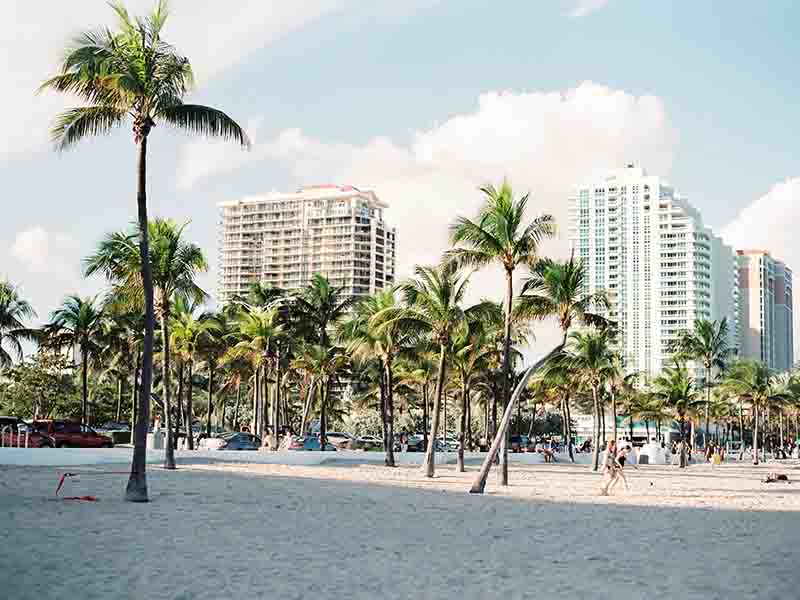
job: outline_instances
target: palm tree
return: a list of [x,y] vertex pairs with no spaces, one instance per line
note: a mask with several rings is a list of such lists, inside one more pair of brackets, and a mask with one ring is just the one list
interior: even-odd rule
[[593,470],[598,470],[601,426],[600,417],[600,393],[603,386],[616,372],[614,353],[611,349],[612,337],[608,329],[571,333],[571,347],[563,358],[566,367],[574,372],[577,377],[591,390],[595,425],[593,440]]
[[470,415],[471,394],[483,378],[486,370],[486,361],[498,352],[492,345],[487,343],[486,323],[482,321],[472,321],[466,330],[461,331],[453,337],[452,348],[452,361],[454,368],[454,379],[459,388],[461,403],[459,435],[458,464],[458,470],[464,473],[464,454],[467,441],[466,437]]
[[[276,358],[276,343],[284,335],[285,327],[281,324],[277,307],[267,309],[253,308],[243,312],[238,319],[237,330],[230,336],[239,341],[228,351],[226,360],[245,356],[252,365],[255,376],[253,389],[254,433],[258,434],[263,432],[263,424],[266,416],[264,410],[267,405],[268,378],[275,375]],[[277,449],[277,424],[273,422],[273,447]]]
[[783,386],[780,379],[776,379],[772,371],[761,362],[752,360],[743,360],[735,363],[731,366],[723,382],[723,390],[750,402],[753,415],[753,465],[759,464],[758,454],[759,416],[760,410],[788,397],[789,393]]
[[421,337],[428,337],[439,346],[438,373],[431,423],[431,432],[428,441],[424,466],[426,477],[434,477],[434,453],[440,420],[440,412],[444,394],[447,370],[447,357],[453,336],[466,329],[470,320],[481,318],[495,307],[490,303],[481,303],[465,310],[462,306],[469,278],[464,276],[453,261],[439,266],[416,266],[415,271],[416,278],[405,281],[398,288],[403,297],[405,306],[387,307],[375,315],[371,320],[377,332],[393,328]]
[[75,294],[65,298],[61,306],[52,313],[50,321],[43,329],[45,347],[63,350],[76,350],[80,353],[82,386],[81,423],[88,426],[88,372],[89,364],[96,361],[101,354],[105,315],[102,309],[97,306],[96,298],[81,298]]
[[395,361],[402,355],[410,351],[416,341],[416,337],[412,331],[404,330],[396,324],[388,324],[383,327],[378,328],[372,318],[386,309],[392,309],[398,306],[393,289],[387,289],[365,298],[357,304],[354,314],[341,328],[341,339],[348,343],[347,351],[355,360],[365,360],[373,357],[379,359],[381,371],[378,378],[380,410],[385,434],[384,447],[386,454],[386,466],[395,467],[394,448],[394,391],[397,383],[395,379]]
[[206,313],[201,316],[201,320],[210,322],[213,326],[208,328],[208,334],[203,339],[200,345],[200,354],[204,361],[208,370],[207,404],[206,427],[206,436],[211,438],[211,416],[213,409],[213,394],[215,379],[215,375],[223,357],[228,350],[232,325],[228,318],[228,312],[224,311]]
[[[505,279],[503,366],[503,402],[506,406],[510,400],[511,338],[514,271],[520,265],[533,266],[538,259],[538,249],[542,240],[552,236],[555,231],[552,215],[546,214],[526,223],[525,214],[529,194],[515,200],[509,181],[504,180],[499,189],[490,184],[479,188],[484,196],[484,203],[476,221],[461,216],[451,227],[451,243],[455,247],[446,253],[446,258],[461,267],[483,268],[493,265],[501,265],[504,271]],[[508,468],[507,464],[508,430],[503,430],[501,485],[508,485]]]
[[65,111],[56,118],[51,135],[58,149],[66,150],[85,137],[109,134],[131,117],[134,143],[138,146],[137,184],[138,242],[142,259],[139,264],[144,299],[145,325],[141,379],[140,408],[134,436],[134,451],[129,482],[126,491],[127,501],[148,501],[146,477],[146,439],[152,378],[153,339],[155,326],[154,295],[149,244],[146,187],[147,142],[152,128],[160,124],[202,135],[232,140],[249,148],[249,140],[240,126],[220,110],[196,104],[185,104],[182,99],[194,86],[193,72],[188,59],[180,55],[160,36],[169,14],[167,0],[160,0],[148,18],[133,19],[120,2],[110,4],[117,15],[117,29],[90,30],[80,34],[70,46],[58,73],[44,82],[40,88],[76,96],[85,105]]
[[[674,366],[665,367],[660,375],[653,380],[652,386],[653,396],[662,402],[665,407],[671,409],[678,418],[680,426],[681,440],[685,441],[685,425],[686,417],[696,404],[697,400],[694,380],[689,374],[685,364],[676,359]],[[680,465],[683,469],[686,465],[683,444],[681,448]]]
[[[149,223],[149,250],[151,283],[155,288],[155,312],[161,325],[164,420],[167,436],[164,467],[168,469],[175,469],[170,411],[171,407],[170,327],[171,303],[176,300],[198,303],[206,299],[208,295],[195,283],[197,275],[208,270],[208,265],[200,247],[186,240],[183,235],[186,225],[180,226],[168,219],[155,219]],[[131,305],[141,307],[143,287],[139,229],[128,233],[118,232],[109,234],[101,241],[95,253],[85,260],[85,272],[87,276],[101,272],[112,283],[115,294],[128,299]],[[141,394],[146,392],[143,384]],[[142,376],[144,382],[144,366]]]
[[676,349],[681,356],[687,360],[696,360],[701,363],[705,371],[704,385],[706,389],[705,420],[705,426],[703,432],[703,444],[705,448],[709,427],[709,410],[711,402],[711,389],[713,385],[713,369],[723,370],[729,357],[735,353],[735,349],[730,346],[728,319],[724,318],[720,321],[699,320],[695,324],[694,330],[682,332],[675,345]]
[[24,326],[24,320],[34,318],[36,314],[29,302],[22,298],[17,287],[6,280],[0,280],[0,369],[10,366],[15,358],[20,361],[23,356],[22,342],[35,340],[36,336],[34,331]]
[[333,287],[327,278],[319,274],[315,274],[311,282],[301,293],[289,298],[289,304],[291,308],[291,315],[295,328],[305,339],[325,347],[330,347],[330,329],[336,326],[346,315],[354,303],[355,299],[345,294],[343,287]]
[[[199,357],[201,344],[219,330],[219,325],[215,321],[198,319],[194,315],[195,307],[179,299],[175,304],[174,314],[170,320],[170,327],[163,330],[169,332],[169,340],[165,342],[162,352],[167,353],[175,351],[188,369],[187,388],[187,400],[184,412],[188,449],[194,450],[193,429],[193,370],[196,359]],[[166,404],[168,375],[164,374],[165,388],[165,422],[170,408]],[[167,425],[168,437],[168,448],[172,445],[170,425]],[[165,371],[170,363],[165,359]]]
[[[608,307],[608,301],[604,292],[588,293],[588,274],[584,265],[572,256],[568,261],[560,262],[540,258],[533,267],[531,276],[524,285],[522,293],[514,309],[516,320],[543,320],[553,317],[557,317],[562,333],[562,342],[530,367],[521,378],[514,392],[517,398],[523,393],[532,374],[561,352],[566,344],[569,331],[575,321],[603,328],[608,326],[608,321],[598,313]],[[470,493],[483,493],[491,466],[499,448],[501,436],[496,435],[493,444],[471,489]],[[512,402],[506,406],[502,419],[500,431],[504,431],[511,419],[511,404],[517,400],[512,397]]]
[[327,347],[320,345],[312,345],[302,349],[298,357],[293,362],[293,368],[306,372],[319,382],[320,392],[320,450],[325,451],[328,411],[331,407],[331,386],[340,371],[344,369],[348,363],[348,358],[340,347]]

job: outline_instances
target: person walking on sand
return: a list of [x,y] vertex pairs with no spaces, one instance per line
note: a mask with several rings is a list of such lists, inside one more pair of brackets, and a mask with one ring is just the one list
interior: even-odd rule
[[[609,485],[609,490],[610,492],[619,480],[622,480],[626,491],[629,489],[628,483],[624,473],[624,468],[627,463],[628,458],[633,450],[631,445],[626,443],[617,453],[616,460],[618,466],[617,477],[614,482]],[[630,463],[635,469],[639,470],[635,462]]]
[[617,452],[616,441],[612,439],[608,441],[606,450],[604,455],[601,484],[601,495],[606,496],[613,485],[617,480],[621,471],[621,467],[617,461]]

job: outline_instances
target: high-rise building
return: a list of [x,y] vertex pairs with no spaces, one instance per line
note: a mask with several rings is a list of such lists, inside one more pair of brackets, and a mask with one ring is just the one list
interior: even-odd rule
[[684,331],[693,329],[695,322],[702,319],[716,320],[727,317],[730,327],[730,345],[737,347],[739,324],[736,255],[702,221],[700,214],[661,177],[647,174],[643,168],[630,164],[624,168],[612,170],[575,188],[569,199],[570,212],[569,234],[573,251],[587,267],[586,292],[606,290],[611,305],[605,316],[617,324],[619,332],[617,342],[625,362],[626,370],[652,376],[658,374],[671,358],[673,341]]
[[771,368],[786,371],[792,367],[794,351],[793,342],[793,320],[792,271],[782,262],[774,258],[765,250],[738,250],[738,260],[741,312],[742,340],[740,354],[741,358],[759,360]]
[[372,190],[361,190],[351,186],[323,185],[302,188],[294,193],[270,193],[221,203],[218,230],[218,300],[224,304],[236,295],[245,295],[251,282],[266,282],[285,289],[297,289],[307,284],[316,273],[326,276],[334,286],[345,287],[345,293],[357,297],[372,293],[392,285],[395,278],[395,229],[385,224],[383,212],[387,207]]

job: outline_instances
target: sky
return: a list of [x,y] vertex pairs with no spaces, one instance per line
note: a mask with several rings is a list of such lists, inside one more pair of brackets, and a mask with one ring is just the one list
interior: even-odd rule
[[[800,21],[800,3],[789,1],[709,0],[702,2],[641,2],[632,0],[446,0],[236,0],[173,0],[165,37],[191,60],[199,84],[188,100],[221,108],[246,127],[254,143],[250,151],[156,127],[149,140],[149,214],[188,222],[185,235],[205,249],[212,267],[200,282],[212,296],[215,290],[217,202],[323,182],[371,187],[390,204],[386,219],[397,228],[398,276],[409,275],[414,264],[436,262],[446,246],[447,225],[458,215],[473,215],[480,203],[479,185],[508,178],[518,194],[531,192],[530,215],[553,213],[562,230],[543,250],[557,257],[566,253],[566,203],[570,186],[603,169],[633,161],[666,178],[702,212],[705,221],[736,247],[763,247],[800,271],[800,157],[797,136],[800,113],[796,81],[800,44],[792,25]],[[65,154],[55,152],[47,137],[52,118],[74,100],[35,92],[40,82],[55,71],[69,37],[84,29],[113,23],[112,13],[103,0],[0,0],[5,26],[0,34],[0,68],[5,80],[0,106],[5,117],[0,138],[0,172],[4,208],[0,226],[0,275],[19,285],[44,320],[67,293],[96,294],[104,282],[82,278],[81,261],[106,233],[127,228],[135,217],[135,148],[129,128],[79,145]],[[494,273],[473,276],[472,297],[501,297],[503,288]],[[127,5],[135,14],[150,10],[155,0],[128,0]],[[543,331],[537,343],[545,343],[553,332]]]

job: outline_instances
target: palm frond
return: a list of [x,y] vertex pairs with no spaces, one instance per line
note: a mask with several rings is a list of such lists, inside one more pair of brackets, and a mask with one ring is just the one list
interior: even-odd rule
[[66,150],[82,139],[89,136],[107,135],[115,128],[121,126],[125,119],[126,113],[113,107],[105,106],[91,106],[74,108],[66,111],[57,116],[53,127],[50,133],[51,139],[56,143],[59,150]]
[[249,148],[251,144],[246,132],[232,119],[226,114],[220,110],[201,105],[185,104],[164,107],[157,115],[167,123],[177,128],[208,137],[216,137],[228,140],[234,140],[244,147]]

